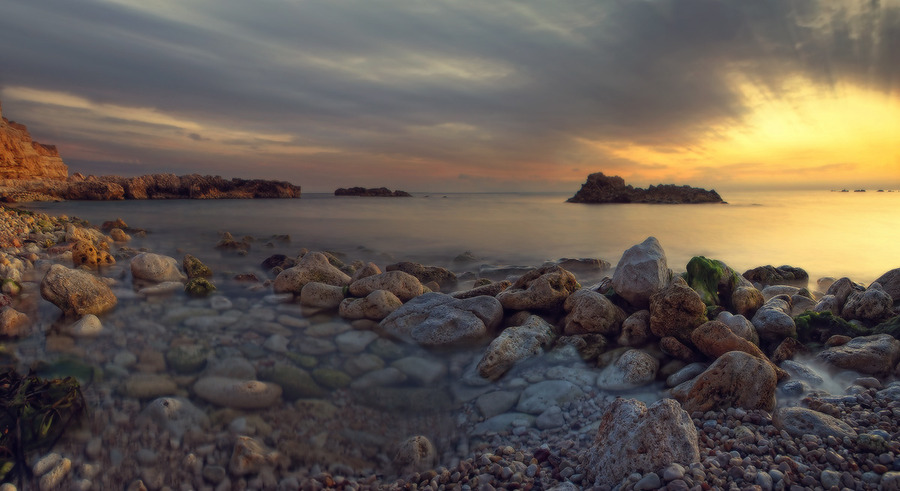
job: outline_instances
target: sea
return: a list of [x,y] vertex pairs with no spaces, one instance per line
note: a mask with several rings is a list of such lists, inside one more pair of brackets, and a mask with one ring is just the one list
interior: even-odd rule
[[[556,377],[576,379],[593,401],[625,396],[650,401],[662,397],[662,381],[630,393],[605,393],[591,382],[598,366],[548,353],[517,366],[493,385],[472,374],[485,346],[449,352],[431,350],[378,338],[360,351],[341,345],[355,328],[332,312],[313,312],[274,294],[265,282],[274,276],[260,265],[271,254],[297,255],[303,250],[332,252],[346,263],[374,261],[382,270],[393,262],[410,261],[452,269],[461,277],[460,288],[468,288],[487,271],[516,271],[567,258],[601,259],[615,266],[625,250],[651,236],[658,238],[673,272],[682,272],[691,257],[700,255],[722,261],[738,272],[764,265],[801,267],[809,273],[811,291],[820,277],[848,277],[865,285],[900,264],[900,192],[781,191],[721,193],[728,204],[676,205],[623,204],[593,205],[565,203],[568,195],[549,193],[416,193],[410,198],[358,198],[309,193],[292,200],[176,200],[32,203],[22,207],[51,214],[82,218],[96,225],[119,218],[147,234],[136,234],[126,247],[182,258],[189,252],[213,269],[218,299],[191,299],[178,290],[167,295],[145,294],[132,287],[125,254],[106,275],[119,299],[118,307],[101,317],[102,331],[92,338],[70,335],[70,324],[51,303],[41,300],[30,314],[37,328],[32,336],[6,343],[6,353],[14,353],[24,371],[41,365],[40,375],[79,377],[89,405],[88,422],[55,447],[77,469],[103,469],[91,478],[95,489],[120,488],[140,477],[153,487],[209,484],[185,462],[199,462],[203,469],[229,469],[236,435],[250,435],[264,446],[292,456],[285,472],[301,480],[319,473],[394,476],[393,458],[402,439],[421,434],[433,440],[440,465],[451,467],[481,440],[494,442],[509,434],[547,444],[550,431],[588,442],[601,416],[599,402],[591,410],[572,409],[588,425],[539,431],[533,417],[516,412],[515,403],[536,383]],[[252,367],[260,378],[277,366],[289,366],[299,378],[312,379],[325,388],[316,401],[286,399],[264,409],[232,411],[197,396],[193,381],[221,365]],[[207,367],[193,374],[176,373],[165,359],[184,344],[208,351]],[[408,380],[364,392],[353,388],[370,373],[389,367],[403,370]],[[225,232],[251,245],[245,255],[215,248]],[[487,408],[485,394],[514,395],[505,408]],[[257,283],[235,282],[235,275],[250,273],[259,278]],[[453,261],[462,254],[477,259],[470,262]],[[600,278],[578,278],[586,287]],[[200,412],[176,413],[188,405]]]

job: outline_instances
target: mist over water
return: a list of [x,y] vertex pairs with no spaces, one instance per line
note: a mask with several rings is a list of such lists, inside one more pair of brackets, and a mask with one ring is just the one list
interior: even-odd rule
[[[563,258],[591,257],[617,263],[625,249],[655,235],[666,251],[670,269],[682,272],[690,257],[701,255],[721,260],[739,272],[766,264],[799,266],[809,272],[812,287],[820,276],[846,277],[867,284],[885,272],[900,266],[896,246],[900,241],[900,192],[767,191],[722,193],[728,205],[588,205],[565,203],[565,194],[418,194],[411,198],[339,198],[326,194],[308,194],[298,200],[195,200],[34,203],[27,208],[84,218],[97,225],[121,216],[130,226],[150,230],[148,237],[129,244],[173,255],[188,252],[214,264],[220,260],[225,267],[233,259],[209,257],[222,232],[258,238],[247,259],[260,260],[276,252],[294,256],[300,248],[348,253],[348,259],[373,260],[380,265],[408,259],[434,265],[450,265],[454,256],[469,250],[485,264],[533,266]],[[290,244],[276,242],[265,248],[266,239],[277,234],[291,235]]]

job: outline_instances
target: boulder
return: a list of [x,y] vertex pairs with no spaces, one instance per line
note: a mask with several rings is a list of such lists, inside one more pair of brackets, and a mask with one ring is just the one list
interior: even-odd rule
[[438,462],[438,455],[434,446],[427,437],[420,435],[408,438],[401,443],[393,460],[393,464],[397,472],[400,476],[426,471],[434,468]]
[[673,357],[673,358],[687,362],[693,362],[699,359],[691,347],[688,346],[677,338],[672,336],[667,336],[660,339],[659,344],[661,351]]
[[18,338],[28,336],[32,331],[31,322],[27,315],[14,309],[9,306],[4,306],[0,311],[0,338]]
[[482,296],[465,299],[458,299],[442,293],[432,292],[414,298],[387,316],[380,324],[386,334],[405,341],[431,347],[440,346],[478,343],[485,340],[501,323],[503,316],[503,307],[495,297]]
[[788,285],[806,288],[809,281],[808,273],[803,269],[786,265],[778,267],[768,265],[755,268],[744,272],[743,277],[750,281],[764,286],[771,285]]
[[75,267],[84,266],[91,269],[96,269],[102,266],[108,266],[116,263],[115,259],[106,251],[97,248],[92,242],[85,240],[78,240],[73,245],[71,250],[73,266]]
[[838,368],[856,371],[860,373],[878,376],[886,376],[892,372],[900,359],[900,342],[892,336],[887,334],[878,334],[874,335],[854,338],[844,345],[832,347],[822,351],[817,355],[817,359]]
[[555,338],[553,327],[540,317],[535,315],[530,315],[523,325],[506,328],[491,342],[477,367],[477,371],[481,377],[491,380],[497,380],[519,361],[541,354],[544,350]]
[[798,340],[804,343],[812,342],[823,344],[834,335],[853,337],[871,334],[871,332],[861,327],[849,322],[827,310],[823,311],[808,311],[794,317]]
[[883,290],[891,296],[894,302],[900,301],[900,268],[896,268],[885,273],[874,281],[882,286]]
[[575,195],[566,202],[579,203],[645,203],[670,204],[724,203],[716,191],[691,187],[686,185],[680,186],[669,184],[651,185],[648,189],[636,188],[626,184],[620,176],[605,176],[601,171],[589,175],[586,181]]
[[548,311],[553,312],[562,310],[563,305],[567,297],[580,288],[574,275],[558,266],[552,265],[533,270],[523,275],[507,289],[499,293],[496,297],[506,310]]
[[790,315],[791,307],[790,298],[784,295],[780,295],[769,299],[754,315],[751,320],[752,324],[756,329],[761,341],[772,343],[778,343],[786,337],[796,337],[796,326],[793,319]]
[[742,286],[752,286],[752,284],[721,261],[707,258],[702,256],[696,256],[689,261],[686,267],[685,279],[688,285],[698,293],[703,301],[708,306],[730,306],[732,295],[735,289]]
[[625,312],[601,294],[593,290],[581,289],[569,296],[564,303],[564,309],[568,313],[564,321],[564,333],[568,335],[589,334],[596,333],[614,337],[619,333],[622,323],[626,317]]
[[874,282],[864,292],[854,291],[849,294],[841,310],[841,316],[846,319],[851,320],[857,319],[866,322],[877,323],[886,320],[894,315],[893,308],[893,299],[891,295],[884,291],[880,283]]
[[775,391],[777,383],[777,375],[770,362],[740,351],[733,351],[720,356],[709,368],[697,377],[672,389],[672,395],[681,402],[684,409],[690,413],[697,411],[703,412],[731,407],[772,411],[775,406]]
[[414,276],[399,270],[395,270],[362,278],[350,284],[349,289],[350,294],[357,297],[364,297],[377,290],[384,290],[390,292],[402,301],[407,301],[424,293],[425,289],[421,282]]
[[706,306],[698,293],[691,289],[682,277],[676,277],[669,285],[653,294],[650,298],[650,328],[654,335],[661,337],[674,337],[685,343],[690,343],[692,330],[707,321],[706,312]]
[[383,290],[375,290],[363,298],[348,298],[343,300],[339,306],[339,315],[346,319],[367,319],[379,321],[383,319],[403,305],[402,301],[395,295],[389,291]]
[[852,442],[857,438],[857,432],[846,423],[832,416],[802,407],[783,407],[776,410],[773,414],[772,423],[777,429],[785,431],[795,438],[800,438],[806,435],[815,435],[824,440],[830,437],[836,438],[838,442],[843,442],[844,438],[849,438]]
[[172,257],[146,252],[139,254],[132,258],[130,264],[132,275],[135,280],[144,280],[149,282],[158,283],[177,281],[184,281],[187,277],[179,269],[178,261]]
[[374,262],[369,262],[356,270],[351,278],[351,283],[364,278],[372,276],[381,274],[383,272]]
[[731,301],[734,312],[745,317],[752,317],[756,312],[765,302],[763,295],[759,290],[752,286],[740,286],[733,291]]
[[511,281],[506,280],[492,282],[479,286],[475,287],[469,290],[454,292],[450,294],[455,298],[461,299],[470,298],[483,295],[494,297],[512,285]]
[[597,378],[597,384],[601,389],[610,390],[626,390],[646,385],[654,381],[659,367],[659,362],[645,351],[634,349],[628,349],[617,358],[615,362],[602,369]]
[[645,241],[626,250],[616,267],[613,277],[612,285],[616,293],[634,307],[645,309],[649,308],[651,295],[664,288],[670,281],[672,274],[668,267],[665,253],[658,241],[655,237],[648,237]]
[[640,310],[627,317],[622,324],[622,329],[617,341],[621,346],[639,347],[647,343],[652,335],[650,328],[650,314],[649,310]]
[[757,345],[759,344],[759,337],[753,324],[744,315],[733,315],[727,311],[723,311],[717,316],[716,320],[722,322],[729,327],[730,330],[739,336]]
[[400,262],[386,266],[386,271],[401,271],[416,277],[422,284],[433,282],[437,283],[442,291],[446,291],[451,290],[456,287],[458,281],[456,275],[445,268],[433,266],[425,266],[421,264],[410,262]]
[[188,278],[192,279],[195,278],[207,278],[212,276],[213,274],[210,268],[197,258],[190,254],[185,254],[182,263],[182,267]]
[[59,264],[54,264],[42,279],[40,287],[41,296],[61,309],[66,316],[74,315],[79,317],[88,314],[100,315],[114,308],[117,303],[117,299],[108,285],[96,276],[88,272],[66,268]]
[[696,328],[692,334],[692,341],[699,351],[711,358],[715,359],[729,352],[739,351],[749,354],[770,364],[780,380],[787,375],[770,361],[758,346],[734,333],[727,325],[719,321],[710,321]]
[[592,479],[594,486],[614,487],[633,473],[643,474],[661,470],[665,466],[675,463],[687,466],[700,461],[697,431],[688,413],[673,399],[662,399],[649,407],[637,400],[620,398],[613,402],[601,420],[595,440],[586,455],[588,463],[585,470],[589,483]]
[[300,291],[300,303],[305,306],[323,309],[333,309],[338,307],[345,298],[345,291],[344,287],[337,285],[332,285],[313,281],[305,284]]
[[302,289],[307,283],[316,282],[342,287],[350,285],[350,277],[336,267],[329,263],[327,256],[319,252],[309,252],[300,259],[296,266],[283,270],[274,280],[273,288],[275,293],[289,293],[300,294]]
[[858,292],[865,292],[865,287],[864,286],[854,282],[846,277],[842,277],[833,283],[826,292],[826,295],[834,295],[834,303],[837,309],[836,314],[840,312],[851,293]]

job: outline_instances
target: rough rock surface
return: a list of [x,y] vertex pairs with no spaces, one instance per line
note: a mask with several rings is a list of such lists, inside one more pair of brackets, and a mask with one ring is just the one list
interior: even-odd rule
[[208,376],[199,379],[193,386],[194,392],[201,398],[219,406],[237,409],[258,409],[270,407],[281,400],[282,388],[276,384],[254,380],[243,380],[214,376]]
[[653,294],[650,298],[650,330],[658,337],[674,337],[685,343],[691,343],[691,332],[697,327],[707,321],[706,312],[706,306],[699,294],[688,286],[684,279],[676,277],[669,285]]
[[644,242],[632,246],[626,250],[616,267],[612,280],[613,288],[618,295],[637,308],[644,309],[650,307],[650,296],[662,289],[668,284],[672,277],[672,272],[669,268],[666,261],[666,254],[656,237],[648,237]]
[[434,282],[440,286],[442,291],[447,291],[456,287],[458,281],[456,275],[445,268],[433,266],[425,266],[421,264],[410,262],[401,262],[392,264],[386,266],[386,271],[392,271],[396,270],[404,272],[414,276],[423,284]]
[[770,265],[758,267],[744,272],[743,277],[752,282],[760,284],[764,286],[771,285],[789,285],[803,288],[807,287],[809,280],[808,272],[800,268],[784,265],[776,268]]
[[891,373],[900,359],[900,341],[888,334],[879,334],[868,336],[863,336],[854,338],[844,345],[832,347],[822,351],[817,355],[817,359],[839,368],[853,370],[865,374],[883,376]]
[[593,290],[581,289],[569,296],[564,303],[564,308],[568,313],[564,321],[564,333],[568,335],[587,334],[596,333],[611,336],[617,336],[626,317],[625,312],[601,294]]
[[894,302],[900,301],[900,268],[896,268],[885,273],[873,282],[879,283],[882,286],[883,290],[891,296]]
[[699,351],[711,358],[715,359],[729,352],[736,351],[744,352],[769,363],[780,379],[787,375],[782,370],[773,364],[760,349],[759,347],[746,339],[739,336],[730,329],[728,325],[720,321],[711,321],[705,323],[694,330],[692,334],[692,341]]
[[359,297],[364,297],[378,290],[384,290],[390,292],[403,301],[407,301],[420,295],[426,291],[419,279],[408,273],[397,270],[393,270],[363,278],[353,282],[349,286],[349,293],[354,296]]
[[533,270],[523,275],[507,289],[499,293],[496,297],[505,308],[510,310],[549,311],[560,311],[567,297],[580,288],[573,274],[558,266],[552,265]]
[[790,314],[792,308],[790,298],[785,295],[779,295],[772,298],[763,305],[752,317],[751,322],[756,329],[761,341],[777,343],[787,337],[796,337],[797,333],[796,326],[794,321]]
[[780,430],[784,430],[793,437],[801,437],[806,434],[815,435],[825,440],[830,436],[835,438],[841,443],[846,436],[854,440],[857,436],[857,432],[847,424],[840,420],[829,415],[809,409],[800,407],[783,407],[776,410],[773,415],[773,425]]
[[893,308],[893,299],[891,295],[885,291],[880,283],[874,282],[864,292],[854,291],[849,294],[841,310],[841,317],[850,320],[854,319],[876,323],[886,320],[894,315]]
[[629,349],[623,353],[614,362],[603,369],[598,375],[597,384],[600,388],[608,390],[626,390],[645,385],[655,380],[659,366],[659,362],[646,352],[638,349]]
[[402,305],[402,301],[397,296],[390,292],[385,290],[376,290],[362,298],[348,298],[343,300],[339,306],[339,315],[346,319],[367,319],[379,321],[383,319]]
[[316,282],[337,286],[347,286],[350,282],[350,277],[339,269],[329,263],[327,256],[319,252],[309,252],[300,259],[296,266],[286,269],[277,275],[274,281],[273,288],[275,293],[288,293],[301,294],[302,289],[307,283]]
[[588,463],[586,471],[596,486],[616,486],[624,478],[635,472],[642,474],[657,471],[670,464],[677,463],[685,466],[700,461],[697,431],[688,413],[673,399],[663,399],[648,407],[642,402],[632,399],[616,399],[601,420],[594,443],[587,452]]
[[516,363],[522,360],[542,353],[544,348],[550,344],[555,337],[553,327],[540,317],[532,314],[522,325],[506,328],[491,342],[477,367],[477,371],[481,377],[491,380],[497,380]]
[[68,169],[61,159],[55,145],[46,145],[33,141],[31,136],[26,126],[9,120],[2,116],[2,111],[0,111],[0,179],[50,179],[61,180],[66,178],[68,174]]
[[131,261],[130,266],[132,274],[135,280],[144,280],[157,283],[173,281],[184,281],[187,277],[180,271],[178,261],[174,258],[167,256],[147,252],[136,255]]
[[392,462],[399,476],[418,472],[424,472],[431,469],[437,465],[438,461],[438,455],[434,446],[428,438],[420,435],[409,438],[401,443],[395,456]]
[[73,315],[82,316],[88,314],[100,315],[116,307],[117,299],[108,285],[97,277],[85,271],[70,269],[58,264],[54,264],[42,279],[40,287],[41,296],[61,309],[65,315]]
[[396,338],[425,346],[435,346],[452,345],[481,342],[499,326],[503,316],[503,307],[495,297],[481,296],[464,299],[457,299],[449,295],[433,292],[414,298],[387,316],[380,324],[385,333]]
[[672,394],[682,405],[689,412],[738,407],[746,409],[762,409],[771,412],[775,406],[775,390],[777,382],[777,375],[771,363],[743,352],[733,351],[720,356],[709,368],[697,377],[674,388]]
[[573,197],[566,202],[579,203],[646,203],[669,204],[718,203],[723,203],[722,198],[716,192],[688,186],[679,186],[668,184],[655,186],[651,185],[648,189],[634,188],[630,185],[626,185],[623,178],[616,176],[606,176],[601,172],[588,175],[587,180]]

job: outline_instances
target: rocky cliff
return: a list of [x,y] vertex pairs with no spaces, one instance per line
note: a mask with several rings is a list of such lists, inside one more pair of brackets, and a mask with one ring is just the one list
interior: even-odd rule
[[708,190],[686,186],[678,186],[670,184],[651,186],[647,189],[637,188],[625,184],[624,179],[618,176],[605,176],[601,171],[588,176],[587,180],[573,197],[566,202],[579,203],[637,203],[670,204],[719,203],[725,203],[715,190]]
[[67,166],[63,162],[55,146],[51,145],[46,145],[33,141],[31,136],[26,126],[2,117],[2,108],[0,108],[0,179],[66,179],[68,172]]

